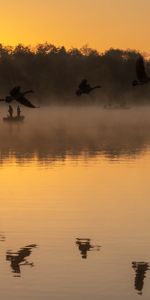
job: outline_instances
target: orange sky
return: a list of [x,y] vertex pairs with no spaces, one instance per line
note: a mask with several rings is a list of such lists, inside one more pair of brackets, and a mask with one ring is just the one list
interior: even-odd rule
[[149,30],[150,26],[150,20],[149,16],[150,8],[150,0],[92,0],[26,0],[1,0],[0,13],[0,41],[5,44],[13,44],[21,43],[35,45],[36,43],[48,41],[56,45],[65,45],[68,49],[72,46],[81,48],[80,47],[86,44],[93,48],[103,51],[111,47],[127,49],[128,48],[137,49],[143,51],[150,52]]

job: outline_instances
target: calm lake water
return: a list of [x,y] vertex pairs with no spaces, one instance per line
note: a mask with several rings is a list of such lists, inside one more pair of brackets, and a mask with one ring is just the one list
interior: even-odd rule
[[26,111],[26,121],[22,124],[4,124],[1,120],[0,168],[1,187],[0,200],[0,264],[1,268],[0,277],[0,293],[3,300],[42,300],[46,299],[79,300],[100,300],[140,299],[148,300],[150,296],[150,175],[150,108],[144,108],[125,110],[104,110],[94,107],[86,108],[46,108],[40,111]]

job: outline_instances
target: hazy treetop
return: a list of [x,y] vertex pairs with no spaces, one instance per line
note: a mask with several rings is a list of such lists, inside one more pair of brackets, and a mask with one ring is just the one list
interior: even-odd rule
[[[65,47],[57,47],[54,45],[47,43],[39,44],[34,48],[20,44],[15,47],[0,45],[0,84],[1,96],[7,93],[15,85],[19,85],[25,88],[33,89],[35,92],[35,98],[42,104],[55,102],[64,103],[81,103],[83,100],[86,104],[90,101],[96,102],[111,101],[124,101],[124,98],[130,96],[130,101],[136,98],[136,102],[141,101],[141,97],[145,101],[149,100],[150,90],[149,85],[134,89],[132,86],[132,82],[136,77],[135,66],[136,60],[139,54],[137,51],[133,50],[110,49],[103,53],[99,53],[97,50],[89,48],[86,44],[80,49],[72,48],[66,51]],[[92,100],[87,97],[77,98],[75,94],[78,85],[83,78],[86,78],[91,84],[95,85],[100,84],[102,89],[93,93]],[[146,62],[147,73],[150,73],[148,69],[150,65],[148,60]]]

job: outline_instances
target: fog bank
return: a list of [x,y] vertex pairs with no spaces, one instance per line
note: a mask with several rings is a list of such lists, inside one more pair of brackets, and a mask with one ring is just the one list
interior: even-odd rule
[[19,163],[32,160],[35,156],[39,162],[51,162],[57,160],[64,160],[68,157],[72,157],[72,159],[76,159],[80,157],[87,158],[102,155],[109,159],[119,159],[126,156],[133,158],[145,151],[150,145],[150,108],[144,108],[142,109],[134,108],[127,110],[120,109],[112,110],[107,110],[96,107],[49,107],[38,110],[24,110],[25,119],[24,123],[9,124],[2,121],[2,116],[5,115],[6,110],[1,110],[0,117],[0,131],[1,141],[0,150],[1,164],[6,159],[14,156]]

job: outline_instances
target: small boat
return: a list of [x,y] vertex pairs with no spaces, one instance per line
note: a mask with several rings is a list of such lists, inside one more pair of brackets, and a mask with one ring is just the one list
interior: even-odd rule
[[13,117],[7,116],[8,117],[4,117],[3,120],[5,122],[23,122],[25,117],[23,116],[18,117],[18,116]]
[[76,238],[77,241],[90,241],[92,239],[86,238]]

